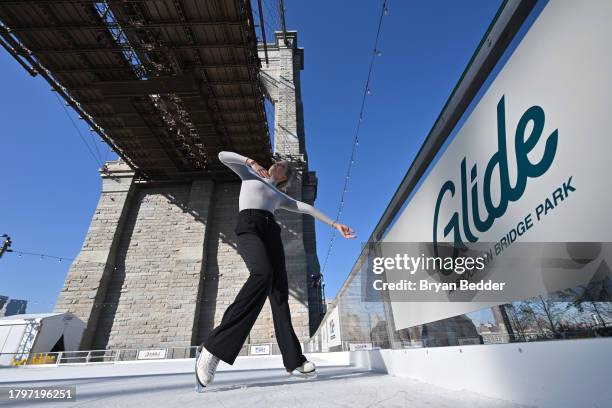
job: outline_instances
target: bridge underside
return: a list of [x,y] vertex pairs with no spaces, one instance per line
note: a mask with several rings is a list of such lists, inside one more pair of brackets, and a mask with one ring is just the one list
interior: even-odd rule
[[122,1],[48,0],[2,0],[0,4],[0,44],[34,75],[41,74],[53,87],[81,116],[143,179],[166,180],[201,178],[224,179],[231,176],[215,157],[220,150],[235,150],[268,164],[271,149],[264,105],[264,94],[258,80],[260,65],[251,8],[249,0],[220,0],[208,1],[188,0]]

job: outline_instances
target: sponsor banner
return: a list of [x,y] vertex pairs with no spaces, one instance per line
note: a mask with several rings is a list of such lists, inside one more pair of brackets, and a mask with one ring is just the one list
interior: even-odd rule
[[153,349],[149,350],[139,350],[137,358],[138,360],[149,359],[165,359],[167,350],[165,349]]
[[[612,170],[610,132],[612,126],[610,73],[612,69],[612,26],[612,1],[593,0],[586,6],[581,2],[549,1],[513,53],[413,196],[382,241],[387,242],[456,242],[468,247],[477,242],[510,243],[510,248],[520,242],[612,242],[612,191],[609,180]],[[397,330],[462,314],[501,303],[489,301],[451,302],[446,299],[437,302],[391,302]],[[527,281],[517,301],[532,296],[534,292]],[[528,222],[533,225],[524,234],[517,234]],[[591,278],[587,272],[580,283],[588,283]],[[391,272],[388,276],[390,280],[402,279]]]
[[373,347],[372,343],[368,343],[350,343],[349,346],[349,351],[371,350]]
[[321,342],[321,352],[325,352],[329,351],[328,339],[327,330],[328,325],[326,320],[325,325],[322,325],[320,334]]
[[327,347],[333,347],[341,345],[341,332],[339,315],[338,311],[338,307],[335,307],[328,318],[326,323],[327,327]]
[[270,353],[270,345],[254,345],[250,346],[250,355],[269,355]]

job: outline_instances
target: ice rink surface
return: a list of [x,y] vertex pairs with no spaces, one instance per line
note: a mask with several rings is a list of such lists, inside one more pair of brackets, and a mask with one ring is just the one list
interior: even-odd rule
[[[26,381],[12,382],[8,376],[4,376],[1,386],[28,386],[75,385],[77,398],[74,402],[15,403],[11,402],[10,406],[59,407],[139,407],[154,408],[177,407],[264,408],[289,407],[303,408],[344,407],[348,408],[383,407],[436,408],[441,407],[464,408],[498,408],[523,407],[512,403],[489,398],[467,391],[452,391],[417,381],[358,369],[348,366],[329,366],[317,368],[318,376],[312,379],[290,378],[283,369],[242,370],[217,372],[214,383],[202,393],[195,393],[194,374],[182,372],[145,375],[113,376],[95,378],[57,379],[50,381]],[[0,405],[8,406],[4,400]]]

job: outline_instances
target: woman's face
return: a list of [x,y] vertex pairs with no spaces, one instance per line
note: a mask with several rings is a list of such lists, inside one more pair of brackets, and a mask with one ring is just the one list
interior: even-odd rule
[[286,178],[287,163],[283,161],[279,161],[281,162],[274,163],[270,168],[268,172],[272,178],[274,178],[277,182],[281,182],[285,180]]

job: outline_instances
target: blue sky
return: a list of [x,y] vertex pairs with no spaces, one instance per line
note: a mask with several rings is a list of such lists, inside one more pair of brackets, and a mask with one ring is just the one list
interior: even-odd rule
[[[362,241],[370,235],[502,1],[477,0],[420,2],[403,0],[389,2],[389,13],[385,18],[379,47],[383,53],[376,60],[354,165],[341,221],[355,228],[358,236],[353,241],[337,237],[325,271],[326,297],[333,298],[348,274],[360,251]],[[11,234],[14,250],[51,254],[71,258],[78,254],[96,206],[101,186],[97,162],[89,152],[49,85],[41,78],[31,78],[5,51],[0,57],[0,232]],[[314,205],[334,219],[337,210],[358,116],[382,1],[352,2],[347,1],[285,0],[287,28],[298,30],[298,45],[305,48],[305,67],[302,76],[306,137],[310,169],[316,171],[319,179],[318,197]],[[69,267],[69,262],[6,254],[0,261],[0,294],[29,300],[28,312],[44,312],[52,309]],[[115,155],[70,111],[71,116],[91,146],[96,145],[101,158],[114,159]],[[317,246],[320,262],[324,261],[332,230],[323,223],[317,222]]]

